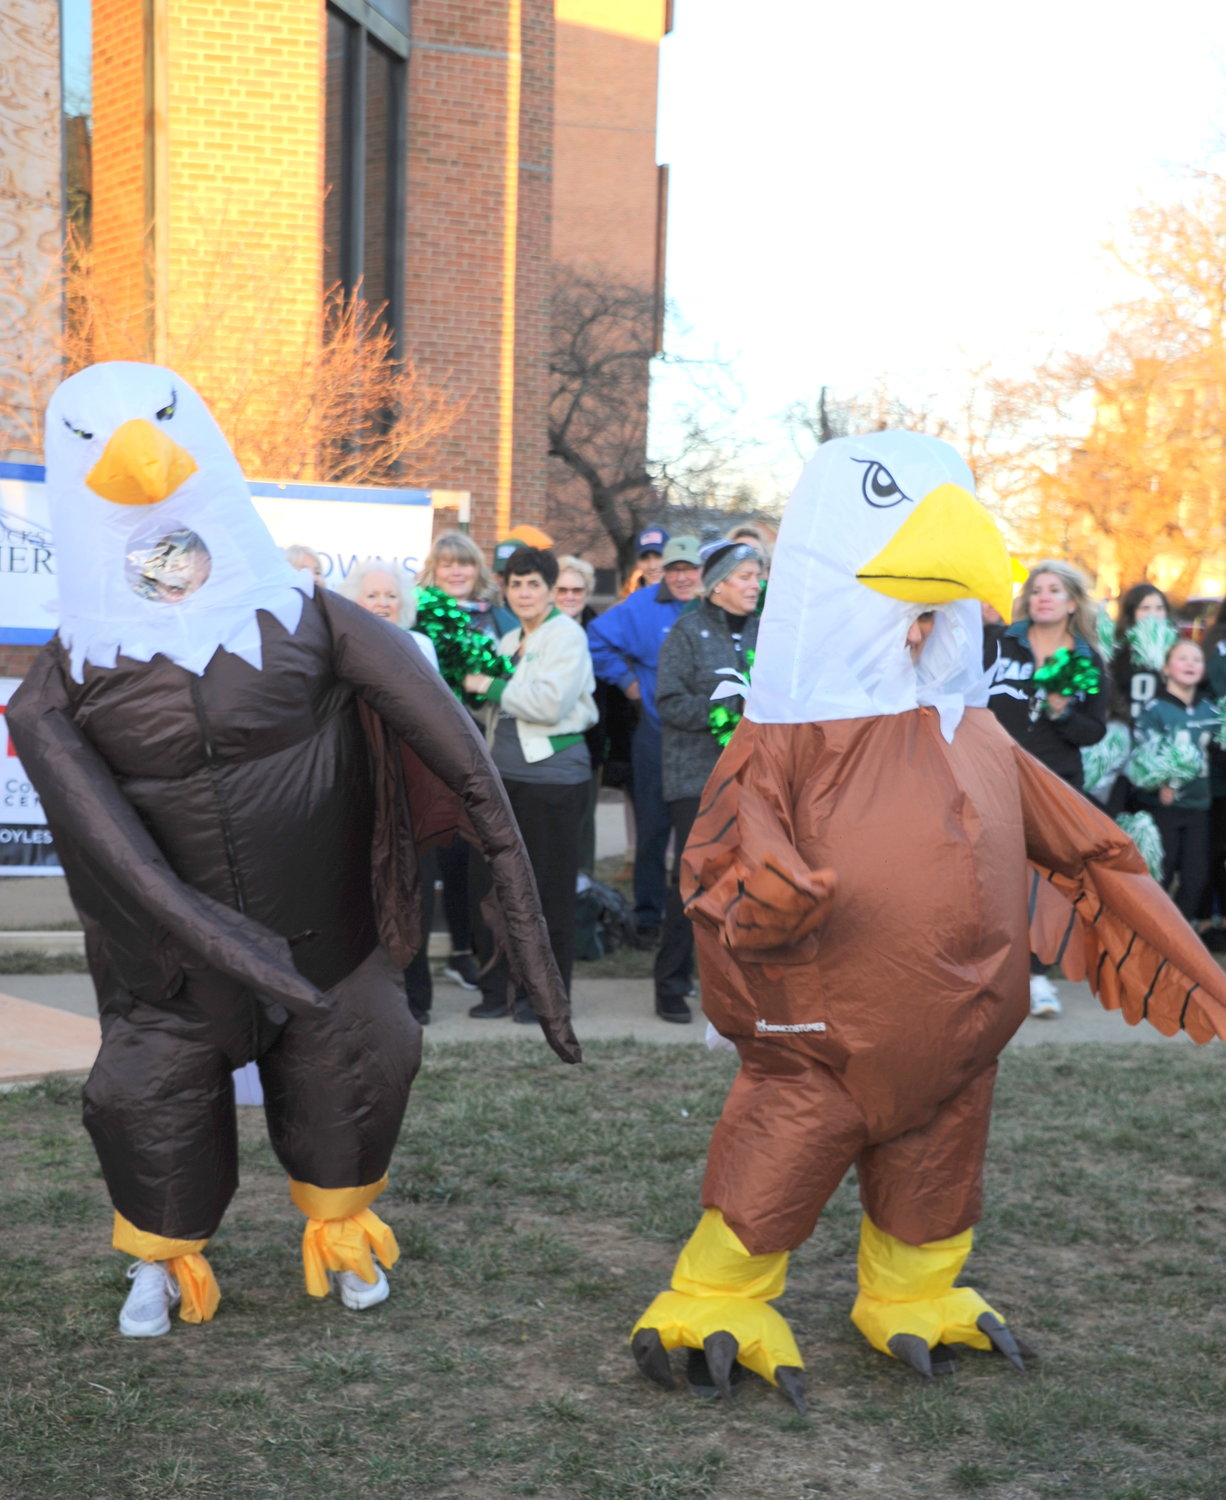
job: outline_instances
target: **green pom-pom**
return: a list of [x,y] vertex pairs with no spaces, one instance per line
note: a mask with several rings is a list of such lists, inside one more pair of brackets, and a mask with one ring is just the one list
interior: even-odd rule
[[430,638],[436,649],[440,673],[458,698],[477,707],[484,701],[483,697],[466,694],[463,688],[464,678],[470,674],[486,675],[492,678],[506,678],[513,674],[513,664],[498,652],[488,637],[473,628],[469,614],[457,601],[443,591],[432,587],[420,587],[417,592],[417,615],[415,627]]
[[1174,736],[1149,734],[1135,749],[1128,763],[1127,774],[1133,785],[1145,790],[1155,790],[1168,785],[1176,789],[1208,774],[1204,754],[1184,731]]
[[1087,792],[1092,795],[1110,790],[1110,785],[1128,760],[1131,749],[1131,735],[1127,726],[1117,721],[1112,721],[1108,726],[1106,737],[1097,744],[1081,749],[1084,785]]
[[1116,820],[1119,827],[1130,837],[1147,866],[1152,877],[1161,883],[1164,872],[1164,852],[1160,834],[1152,816],[1144,811],[1130,814],[1121,814]]
[[1178,630],[1167,618],[1149,616],[1138,621],[1125,632],[1133,665],[1157,672],[1161,672],[1170,649],[1178,639]]
[[1114,657],[1118,643],[1118,634],[1115,621],[1105,608],[1101,608],[1098,614],[1096,622],[1100,653],[1107,662]]
[[1048,695],[1071,697],[1083,694],[1090,696],[1098,692],[1102,682],[1102,676],[1094,660],[1064,648],[1054,653],[1034,674],[1034,680]]

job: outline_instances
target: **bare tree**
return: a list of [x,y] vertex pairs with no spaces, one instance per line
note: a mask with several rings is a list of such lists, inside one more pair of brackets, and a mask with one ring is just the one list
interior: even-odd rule
[[[635,567],[637,534],[647,525],[658,520],[697,526],[699,517],[744,502],[744,485],[729,441],[719,429],[718,416],[727,411],[725,368],[714,360],[689,360],[662,354],[659,308],[653,291],[560,266],[555,272],[551,319],[549,449],[553,464],[549,525],[575,546],[612,545],[623,578]],[[653,367],[663,363],[685,365],[694,382],[694,404],[673,423],[670,441],[662,451],[648,455],[648,397]]]
[[[165,360],[198,388],[248,474],[291,480],[400,485],[427,480],[434,446],[463,411],[463,400],[424,380],[410,360],[397,360],[380,309],[336,287],[324,297],[320,325],[295,348],[262,336],[278,330],[277,263],[255,254],[236,267],[234,255],[200,268],[191,318],[175,328]],[[0,451],[36,453],[42,446],[41,422],[48,398],[61,379],[100,359],[149,359],[150,308],[108,298],[87,245],[70,229],[63,256],[35,281],[18,261],[0,264],[0,339],[9,354],[0,370]],[[50,326],[63,329],[59,339],[34,338],[33,330]],[[236,285],[242,285],[243,299],[226,295]]]

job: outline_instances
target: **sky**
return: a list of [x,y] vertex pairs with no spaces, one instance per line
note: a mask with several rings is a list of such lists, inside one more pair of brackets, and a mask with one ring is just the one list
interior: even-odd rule
[[[1051,350],[1094,349],[1101,310],[1128,294],[1127,280],[1102,245],[1125,231],[1129,212],[1144,199],[1171,194],[1180,164],[1201,160],[1226,137],[1226,6],[1206,0],[1166,0],[1161,6],[1106,4],[1096,0],[1034,0],[1025,7],[984,0],[861,0],[848,6],[805,0],[676,0],[673,33],[662,43],[658,157],[670,165],[667,286],[686,330],[670,346],[693,354],[716,351],[730,363],[743,398],[739,430],[767,448],[750,461],[788,489],[798,464],[773,418],[794,400],[816,401],[821,385],[850,396],[888,374],[905,394],[956,389],[959,372],[986,360],[1002,374],[1023,375]],[[666,374],[656,385],[654,421],[661,440],[685,383]]]

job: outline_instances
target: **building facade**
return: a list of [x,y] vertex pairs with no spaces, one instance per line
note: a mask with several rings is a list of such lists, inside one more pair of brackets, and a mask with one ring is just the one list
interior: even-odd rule
[[471,532],[487,547],[516,524],[546,518],[549,303],[553,258],[661,288],[664,180],[654,160],[657,45],[668,24],[666,0],[555,0],[515,0],[108,0],[9,0],[0,12],[0,312],[1,458],[39,462],[38,408],[62,372],[65,311],[60,293],[65,226],[86,249],[94,309],[87,356],[177,363],[204,390],[239,388],[248,411],[275,410],[280,379],[318,351],[329,287],[361,296],[426,381],[445,391],[456,413],[418,484],[471,495]]

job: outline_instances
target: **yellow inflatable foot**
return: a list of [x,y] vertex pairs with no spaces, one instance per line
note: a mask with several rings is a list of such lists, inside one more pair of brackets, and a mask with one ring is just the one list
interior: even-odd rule
[[1024,1370],[1021,1347],[996,1311],[973,1288],[953,1286],[972,1248],[973,1230],[919,1246],[908,1245],[877,1228],[866,1215],[862,1221],[858,1263],[860,1290],[851,1315],[853,1323],[875,1348],[906,1363],[926,1378],[951,1371],[956,1362],[946,1346],[959,1343],[1002,1353],[1019,1372]]
[[669,1389],[675,1385],[668,1351],[681,1347],[702,1353],[691,1357],[687,1383],[696,1394],[714,1391],[726,1397],[734,1393],[738,1363],[783,1389],[802,1414],[805,1410],[803,1364],[788,1322],[768,1303],[782,1294],[786,1280],[787,1252],[752,1257],[716,1209],[707,1210],[676,1264],[670,1290],[657,1296],[632,1330],[631,1344],[639,1369],[646,1377]]

